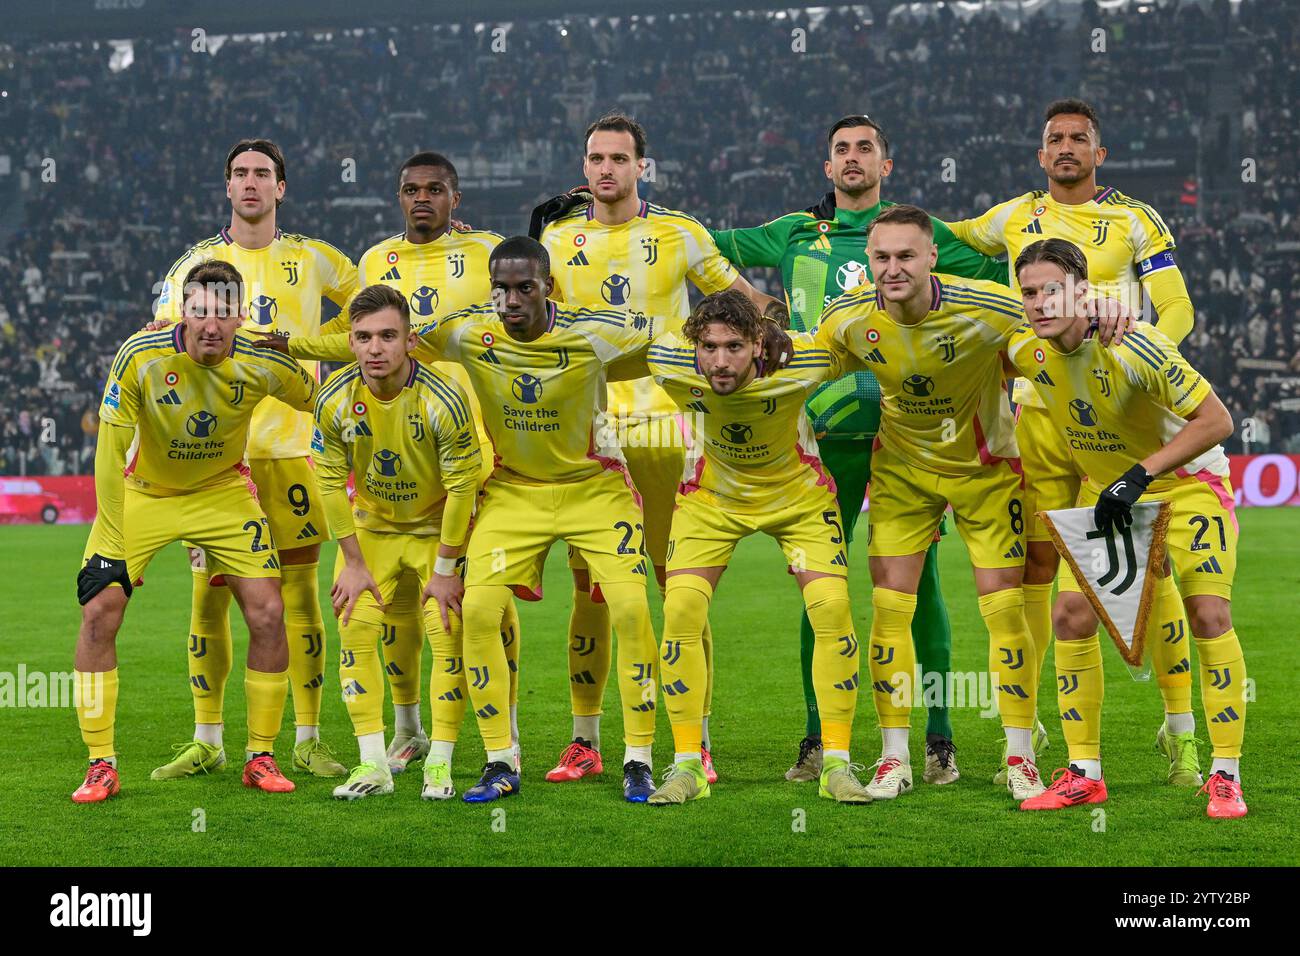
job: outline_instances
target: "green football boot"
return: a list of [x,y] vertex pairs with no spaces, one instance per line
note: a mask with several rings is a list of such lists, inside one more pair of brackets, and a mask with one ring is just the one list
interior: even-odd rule
[[300,742],[294,746],[293,769],[305,771],[319,777],[330,778],[347,776],[349,772],[347,767],[338,761],[332,750],[317,737]]
[[173,745],[174,759],[152,771],[151,780],[164,780],[179,779],[201,773],[208,774],[222,769],[227,762],[223,747],[214,746],[198,740]]
[[1199,756],[1194,732],[1175,734],[1168,731],[1166,722],[1161,724],[1156,736],[1156,749],[1170,760],[1166,783],[1177,786],[1193,786],[1200,787],[1203,783],[1199,765]]
[[872,802],[872,796],[856,776],[854,770],[863,768],[838,757],[825,756],[823,760],[823,769],[820,777],[819,796],[842,803],[861,804]]
[[697,759],[673,765],[665,775],[663,784],[648,797],[647,802],[652,805],[663,805],[682,804],[691,800],[709,797],[711,792],[705,771],[701,760]]

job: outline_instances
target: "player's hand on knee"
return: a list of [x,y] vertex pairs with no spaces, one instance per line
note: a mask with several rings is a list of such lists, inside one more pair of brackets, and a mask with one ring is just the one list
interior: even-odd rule
[[80,606],[84,606],[103,590],[114,583],[119,583],[128,599],[132,595],[133,586],[124,559],[107,558],[95,552],[86,562],[77,577],[77,595]]
[[462,605],[465,589],[462,578],[458,574],[444,575],[435,572],[431,576],[422,594],[422,605],[432,598],[438,605],[444,629],[450,632],[451,626],[449,614],[454,613],[458,616],[462,616]]
[[384,608],[382,596],[372,575],[364,565],[345,565],[331,591],[331,599],[334,612],[337,618],[341,615],[341,625],[346,626],[359,599],[368,590],[374,597],[381,610]]
[[288,335],[275,332],[266,332],[250,329],[248,331],[254,338],[254,347],[273,350],[288,355]]
[[1137,319],[1125,303],[1117,299],[1107,297],[1088,300],[1087,305],[1088,314],[1103,346],[1120,345],[1125,335],[1136,325]]

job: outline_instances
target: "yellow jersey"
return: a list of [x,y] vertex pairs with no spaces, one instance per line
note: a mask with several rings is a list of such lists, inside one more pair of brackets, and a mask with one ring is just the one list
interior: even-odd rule
[[848,366],[851,359],[874,373],[882,390],[882,419],[877,441],[910,465],[944,476],[970,475],[999,460],[1019,458],[1000,356],[1012,334],[1024,321],[1022,303],[999,283],[932,274],[930,312],[917,325],[898,324],[890,315],[874,286],[862,286],[834,300],[823,313],[814,341]]
[[[1180,354],[1170,339],[1149,323],[1139,322],[1118,346],[1104,347],[1091,332],[1073,352],[1061,353],[1053,342],[1039,338],[1027,323],[1013,334],[1007,354],[1020,373],[1033,381],[1052,422],[1071,451],[1073,457],[1094,483],[1104,484],[1167,444],[1186,424],[1186,419],[1212,392],[1211,386]],[[1228,459],[1219,445],[1177,471],[1154,479],[1149,491],[1160,492],[1201,472],[1220,477],[1229,475]]]
[[816,347],[810,334],[794,333],[794,354],[788,366],[771,376],[759,377],[727,396],[717,395],[697,368],[695,348],[679,335],[669,333],[654,339],[646,359],[654,378],[682,411],[688,414],[694,441],[688,455],[680,489],[681,494],[698,494],[712,506],[734,512],[763,513],[798,501],[805,492],[818,487],[834,488],[832,478],[822,465],[805,406],[808,395],[824,382],[840,377],[839,364],[826,349]]
[[98,411],[103,422],[137,429],[138,446],[126,469],[126,485],[152,495],[172,495],[247,482],[247,471],[243,463],[251,425],[264,401],[276,400],[295,414],[311,412],[317,392],[317,381],[294,359],[253,346],[253,337],[241,330],[236,333],[229,356],[213,367],[199,364],[184,349],[186,326],[182,322],[157,332],[139,332],[128,338],[115,357]]
[[[321,387],[314,411],[316,425],[312,442],[318,482],[334,537],[346,538],[358,527],[378,532],[436,535],[443,533],[444,507],[450,513],[453,499],[460,504],[464,527],[450,528],[450,545],[463,543],[481,471],[481,451],[467,396],[458,384],[412,358],[409,378],[396,398],[386,401],[374,396],[356,363],[334,372]],[[346,495],[348,474],[354,474],[356,493],[350,510]]]
[[[407,296],[413,326],[425,325],[437,318],[488,300],[492,294],[488,262],[492,250],[503,240],[497,233],[479,230],[459,232],[452,230],[431,242],[419,244],[408,242],[403,234],[396,235],[369,248],[358,261],[359,287],[383,283]],[[433,363],[443,377],[454,379],[468,395],[481,440],[487,440],[481,425],[481,413],[467,377],[458,362]],[[343,328],[348,328],[345,314]],[[293,338],[289,350],[293,354]]]
[[[1069,240],[1083,251],[1088,262],[1089,283],[1096,294],[1123,300],[1137,316],[1142,314],[1142,285],[1177,270],[1174,239],[1167,225],[1153,208],[1114,189],[1099,187],[1094,199],[1080,204],[1060,204],[1047,191],[1035,190],[998,205],[978,217],[948,224],[956,236],[972,247],[991,256],[1006,252],[1010,282],[1018,297],[1020,291],[1013,264],[1021,251],[1032,242],[1048,237]],[[1017,403],[1041,406],[1032,387],[1022,378],[1017,381],[1014,396]],[[1169,316],[1172,336],[1179,341],[1191,328],[1190,314],[1185,321],[1181,316]]]
[[452,314],[417,330],[422,342],[416,353],[461,362],[479,399],[494,455],[493,479],[528,484],[580,481],[607,469],[623,470],[625,463],[613,430],[604,424],[605,367],[621,358],[643,353],[656,332],[657,319],[626,312],[567,309],[548,300],[548,329],[533,342],[512,340],[489,302]]
[[[665,330],[677,331],[690,313],[687,279],[706,295],[726,289],[734,283],[739,274],[718,249],[707,229],[691,216],[641,200],[638,214],[624,224],[606,225],[596,220],[592,203],[576,209],[567,216],[547,226],[540,239],[551,259],[551,272],[556,284],[555,298],[573,307],[626,312],[634,316],[658,316]],[[609,384],[608,404],[610,415],[626,424],[677,414],[675,405],[651,378]]]
[[[321,330],[322,298],[328,298],[342,309],[357,290],[357,270],[347,255],[325,241],[278,231],[269,246],[250,250],[236,244],[225,227],[217,235],[194,246],[175,262],[164,279],[155,317],[179,323],[183,316],[183,282],[190,269],[204,260],[228,261],[239,271],[245,283],[247,327],[259,331],[287,332],[291,335],[317,335]],[[312,433],[312,417],[270,402],[256,411],[247,454],[249,458],[295,458],[307,456]],[[315,363],[304,363],[313,378],[319,373]],[[345,315],[342,328],[347,330]]]

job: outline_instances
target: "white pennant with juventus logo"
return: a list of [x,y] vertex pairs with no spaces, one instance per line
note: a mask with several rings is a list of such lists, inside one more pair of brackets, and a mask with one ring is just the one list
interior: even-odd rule
[[1129,528],[1104,531],[1097,528],[1092,507],[1037,512],[1048,528],[1057,550],[1070,567],[1082,591],[1110,635],[1123,659],[1133,667],[1142,667],[1147,620],[1159,568],[1165,559],[1165,539],[1172,508],[1169,502],[1140,502],[1132,507],[1133,522]]

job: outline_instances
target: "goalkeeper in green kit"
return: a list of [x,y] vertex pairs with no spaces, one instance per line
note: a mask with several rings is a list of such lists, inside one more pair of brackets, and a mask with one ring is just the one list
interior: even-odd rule
[[[843,118],[831,127],[825,173],[835,187],[816,206],[782,216],[759,227],[711,232],[721,252],[737,267],[780,267],[793,329],[814,331],[824,308],[838,295],[871,280],[866,252],[867,226],[892,203],[880,201],[881,182],[892,170],[888,141],[879,124],[863,114]],[[872,444],[879,427],[881,394],[874,375],[863,371],[823,385],[806,403],[823,461],[835,481],[848,547],[871,474]],[[950,683],[951,630],[940,590],[936,542],[929,550],[920,584],[912,634],[922,675],[943,674],[945,692]],[[801,656],[807,723],[796,764],[785,774],[788,780],[819,780],[822,767],[821,727],[812,681],[813,631],[805,612],[801,625]],[[934,272],[1008,283],[1007,263],[983,255],[958,240],[946,225],[934,219],[934,239],[939,257]],[[925,782],[944,785],[958,779],[949,715],[944,700],[928,709]]]

